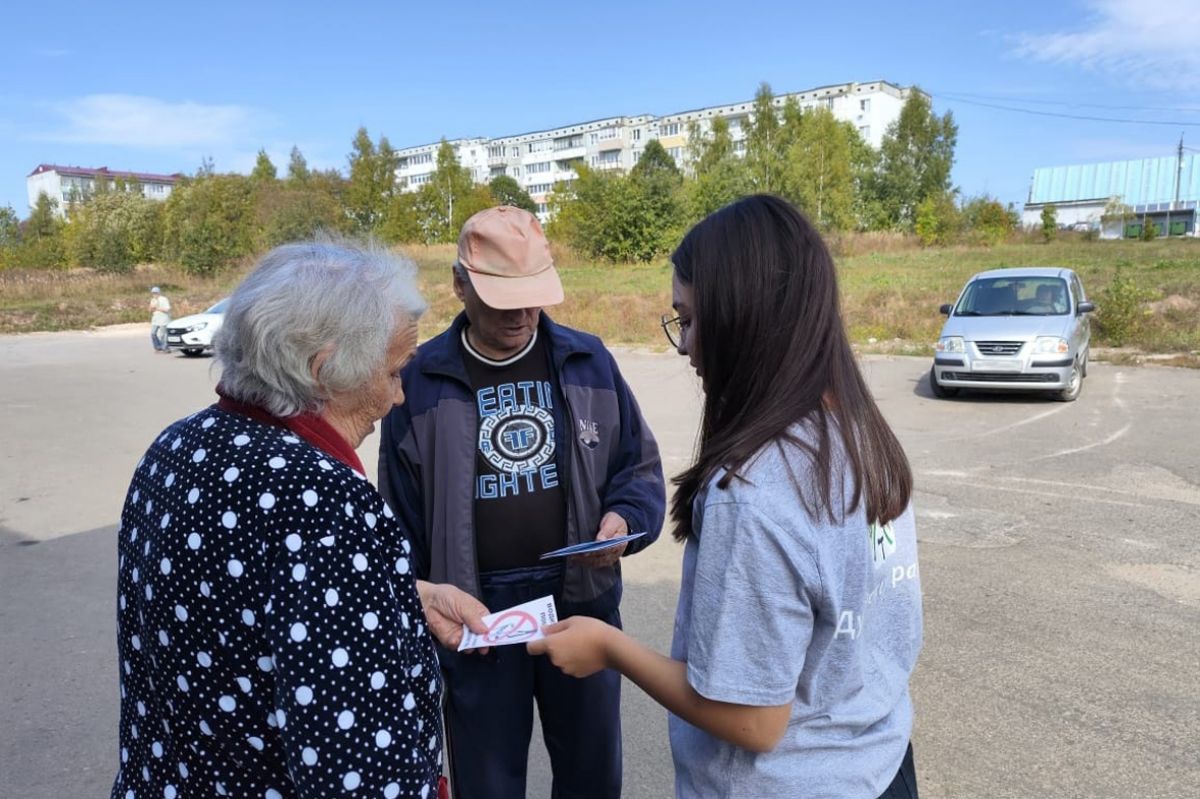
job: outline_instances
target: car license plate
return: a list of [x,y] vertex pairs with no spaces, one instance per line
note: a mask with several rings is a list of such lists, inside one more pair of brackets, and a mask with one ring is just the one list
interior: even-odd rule
[[183,339],[179,336],[168,336],[167,340],[170,343],[181,343]]
[[1002,359],[991,358],[972,361],[972,371],[987,372],[1020,372],[1023,367],[1023,362],[1018,359]]

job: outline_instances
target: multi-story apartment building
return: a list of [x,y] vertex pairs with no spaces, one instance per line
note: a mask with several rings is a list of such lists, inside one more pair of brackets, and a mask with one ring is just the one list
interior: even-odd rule
[[106,167],[92,168],[39,164],[27,177],[27,195],[30,208],[35,206],[40,195],[45,194],[57,203],[56,214],[64,218],[71,203],[84,201],[96,191],[97,183],[102,181],[110,188],[114,187],[118,180],[131,187],[138,187],[145,197],[156,200],[164,200],[170,195],[175,183],[184,176],[180,174],[167,175],[110,170]]
[[[747,133],[753,118],[753,99],[742,102],[675,113],[663,116],[644,115],[612,117],[499,138],[471,138],[450,141],[461,165],[469,169],[476,182],[486,182],[502,174],[514,178],[538,205],[540,219],[548,216],[547,199],[555,184],[577,178],[573,166],[581,161],[596,170],[631,170],[649,140],[656,139],[684,170],[690,165],[689,134],[693,123],[706,135],[715,117],[727,119],[736,152],[744,152]],[[865,141],[878,149],[888,126],[899,117],[901,108],[913,90],[884,81],[868,83],[848,83],[775,96],[775,107],[780,110],[791,97],[805,110],[826,107],[840,120],[853,123]],[[412,192],[431,179],[436,166],[437,143],[399,149],[401,161],[396,175],[404,190]]]

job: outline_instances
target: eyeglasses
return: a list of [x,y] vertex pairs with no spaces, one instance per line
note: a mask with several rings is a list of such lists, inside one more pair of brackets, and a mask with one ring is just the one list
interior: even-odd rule
[[683,336],[682,322],[679,316],[669,317],[664,313],[661,317],[661,325],[665,334],[672,346],[677,350],[681,347]]

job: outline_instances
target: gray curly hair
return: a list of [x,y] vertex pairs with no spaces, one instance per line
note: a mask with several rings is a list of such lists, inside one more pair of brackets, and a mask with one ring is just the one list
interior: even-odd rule
[[[325,400],[321,387],[330,392],[351,391],[366,383],[385,360],[389,342],[400,325],[417,321],[427,306],[416,285],[416,267],[409,259],[398,257],[373,244],[355,244],[334,239],[282,245],[268,252],[231,295],[223,323],[213,342],[224,392],[234,399],[257,405],[282,418],[323,409]],[[310,369],[314,358],[328,346],[333,350],[321,369],[319,386]]]

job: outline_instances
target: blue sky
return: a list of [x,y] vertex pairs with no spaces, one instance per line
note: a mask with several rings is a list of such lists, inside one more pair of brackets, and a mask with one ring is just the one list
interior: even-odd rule
[[[781,93],[835,83],[881,79],[930,91],[937,112],[952,111],[960,126],[954,182],[967,196],[985,192],[1020,204],[1035,167],[1172,154],[1182,132],[1187,145],[1200,148],[1200,97],[1192,97],[1200,63],[1200,5],[1190,0],[1149,11],[1133,0],[966,2],[742,2],[408,3],[211,2],[187,4],[152,2],[15,4],[0,24],[0,203],[27,215],[25,177],[40,162],[157,172],[193,172],[208,155],[219,170],[248,171],[260,146],[282,167],[294,143],[314,167],[345,167],[352,137],[360,125],[400,146],[468,135],[499,136],[611,115],[668,112],[750,98],[762,80]],[[1143,120],[1136,124],[1035,115],[1011,109],[1069,115]]]

